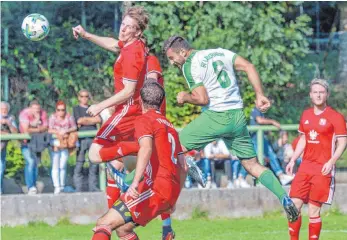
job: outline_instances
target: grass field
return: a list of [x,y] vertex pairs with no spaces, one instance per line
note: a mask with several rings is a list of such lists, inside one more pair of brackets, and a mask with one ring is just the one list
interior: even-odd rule
[[[173,225],[177,235],[176,240],[212,240],[281,240],[289,239],[287,233],[287,223],[284,217],[279,213],[268,214],[263,217],[252,218],[228,219],[209,220],[203,218],[179,221],[174,221]],[[1,239],[5,240],[82,240],[91,239],[93,225],[75,225],[71,224],[66,221],[63,221],[55,226],[51,226],[41,223],[34,223],[27,226],[13,227],[15,228],[7,227],[2,228]],[[330,212],[323,215],[323,229],[320,240],[347,240],[347,215],[343,215],[338,213]],[[155,220],[144,228],[141,227],[136,230],[141,240],[158,240],[161,236],[161,221]],[[308,225],[307,216],[304,216],[301,232],[301,239],[307,239],[308,231]],[[114,236],[113,239],[118,239]]]

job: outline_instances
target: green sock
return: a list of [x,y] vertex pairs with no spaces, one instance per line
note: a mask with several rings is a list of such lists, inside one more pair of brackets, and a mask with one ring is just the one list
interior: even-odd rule
[[267,169],[260,175],[259,180],[262,184],[278,197],[278,198],[281,202],[282,203],[284,197],[288,195],[287,194],[285,190],[282,187],[280,183],[276,177],[271,170]]

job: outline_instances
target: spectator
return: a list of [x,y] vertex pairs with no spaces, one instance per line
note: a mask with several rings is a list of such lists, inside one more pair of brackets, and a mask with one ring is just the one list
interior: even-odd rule
[[235,188],[248,188],[252,187],[247,183],[246,178],[247,174],[248,174],[244,167],[241,164],[240,160],[236,157],[232,155],[232,160],[233,158],[232,165],[232,172],[233,184]]
[[52,179],[54,187],[54,194],[58,194],[63,191],[65,186],[66,170],[67,162],[69,154],[68,147],[72,147],[71,144],[66,144],[70,141],[67,141],[71,133],[77,130],[77,127],[74,118],[70,114],[66,112],[66,104],[62,101],[58,101],[56,104],[56,112],[51,115],[49,119],[49,128],[48,132],[52,134],[56,134],[57,138],[52,141],[52,145],[53,145],[51,153],[52,169]]
[[[264,143],[264,156],[269,159],[270,166],[272,170],[276,175],[279,179],[282,185],[286,185],[290,183],[293,179],[293,176],[291,176],[284,174],[283,170],[271,145],[266,136],[264,135],[263,141]],[[281,127],[280,123],[275,120],[267,118],[265,118],[264,114],[261,112],[255,107],[254,107],[251,114],[250,125],[272,125],[280,129]],[[252,138],[252,142],[253,141],[256,152],[257,152],[257,136],[255,132],[251,133]]]
[[[12,133],[16,133],[18,132],[17,125],[16,125],[14,117],[9,115],[8,114],[10,110],[10,106],[9,103],[5,102],[0,102],[0,106],[1,110],[0,115],[1,131],[1,135],[6,134]],[[3,179],[6,166],[6,149],[8,141],[1,141],[1,152],[0,173],[0,194],[4,193],[3,192]]]
[[291,157],[293,153],[293,149],[291,144],[288,143],[288,135],[287,131],[282,130],[279,135],[279,139],[273,144],[273,148],[276,153],[276,155],[281,164],[284,170]]
[[[29,133],[29,134],[46,132],[48,127],[47,115],[46,111],[42,110],[41,106],[37,100],[30,101],[29,107],[21,111],[19,115],[19,128],[21,133]],[[38,174],[38,163],[41,157],[41,153],[32,152],[28,146],[29,140],[23,140],[22,142],[21,149],[23,156],[25,160],[25,180],[28,190],[28,195],[37,194],[36,182]]]
[[[211,164],[209,159],[205,158],[203,150],[199,151],[193,150],[191,150],[184,155],[193,157],[196,162],[197,162],[197,166],[202,170],[204,176],[207,180],[207,181],[205,189],[207,189],[211,188]],[[191,188],[192,186],[192,179],[188,174],[185,183],[185,188]],[[203,188],[199,183],[198,188]]]
[[[88,102],[90,98],[90,93],[84,89],[79,91],[78,96],[79,105],[75,106],[73,109],[73,115],[76,122],[78,131],[90,131],[97,130],[96,124],[101,123],[101,116],[91,117],[87,114],[87,110],[89,106]],[[89,137],[79,139],[79,147],[76,154],[76,165],[74,171],[74,176],[73,178],[75,187],[77,192],[81,192],[83,183],[83,166],[86,159],[86,155],[91,145],[93,138]],[[98,168],[97,164],[89,162],[88,185],[88,190],[92,192],[98,191],[97,184],[97,178]]]
[[233,188],[232,179],[232,169],[231,165],[232,162],[231,155],[223,140],[221,139],[208,144],[204,149],[204,152],[205,158],[211,160],[211,182],[206,184],[208,184],[213,188],[217,187],[216,186],[215,181],[215,167],[219,167],[224,165],[224,170],[228,178],[228,181],[227,188]]
[[[202,149],[201,151],[196,153],[196,157],[197,165],[201,168],[205,178],[207,179],[206,188],[216,187],[216,185],[212,186],[211,168],[211,164],[209,159],[205,157],[204,152]],[[197,186],[200,188],[202,188],[201,184]]]

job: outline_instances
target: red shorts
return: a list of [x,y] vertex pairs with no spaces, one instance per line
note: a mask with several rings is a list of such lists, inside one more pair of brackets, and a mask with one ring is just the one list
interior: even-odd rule
[[[123,107],[119,107],[115,112],[102,126],[99,130],[93,142],[102,145],[107,148],[108,147],[114,146],[122,142],[127,141],[134,141],[134,125],[136,117],[142,114],[138,105],[130,105],[125,104]],[[103,160],[110,160],[117,158],[110,152],[104,152],[100,151],[100,155]],[[120,149],[118,154],[122,156],[124,154],[121,152],[128,152],[124,149]]]
[[120,198],[125,204],[129,210],[132,216],[133,221],[141,226],[145,226],[149,222],[161,214],[170,210],[173,206],[172,201],[171,203],[156,191],[152,188],[153,184],[152,180],[148,178],[144,178],[140,183],[138,187],[138,191],[140,196],[135,200],[125,193],[122,194]]
[[304,201],[304,203],[308,203],[310,201],[321,203],[330,204],[332,203],[334,192],[335,186],[335,182],[334,177],[329,176],[325,176],[317,174],[310,174],[299,172],[295,176],[292,182],[289,194],[291,198],[298,198]]

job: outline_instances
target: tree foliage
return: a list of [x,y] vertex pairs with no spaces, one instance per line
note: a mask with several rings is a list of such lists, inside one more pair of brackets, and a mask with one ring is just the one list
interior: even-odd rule
[[[177,126],[183,126],[192,120],[200,111],[199,107],[187,105],[182,108],[176,106],[176,95],[179,91],[188,90],[180,71],[169,67],[161,52],[162,42],[175,33],[187,38],[196,49],[216,48],[220,47],[232,50],[253,63],[256,67],[263,81],[265,92],[275,100],[273,111],[282,117],[286,110],[279,107],[286,99],[288,92],[287,84],[296,80],[298,60],[308,52],[308,44],[305,38],[312,31],[307,27],[310,20],[306,15],[297,16],[293,21],[285,21],[284,14],[291,8],[295,7],[295,3],[277,2],[266,3],[262,2],[140,2],[151,14],[150,26],[145,35],[152,50],[160,59],[163,66],[167,93],[168,117]],[[45,109],[52,110],[57,99],[65,99],[70,106],[76,103],[76,92],[82,88],[87,88],[99,99],[103,99],[107,93],[113,91],[113,64],[117,56],[98,47],[84,40],[74,40],[70,28],[80,23],[81,13],[81,2],[2,2],[2,27],[9,27],[10,32],[8,57],[2,54],[2,70],[8,72],[11,84],[10,101],[17,113],[30,99],[37,98],[41,100]],[[99,2],[86,2],[87,30],[98,35],[112,35],[115,24],[115,9],[121,10],[121,3]],[[45,40],[38,42],[32,42],[24,38],[20,30],[21,21],[28,13],[38,12],[46,16],[51,24],[51,32]],[[254,104],[254,93],[245,75],[240,74],[239,81],[247,115]]]

